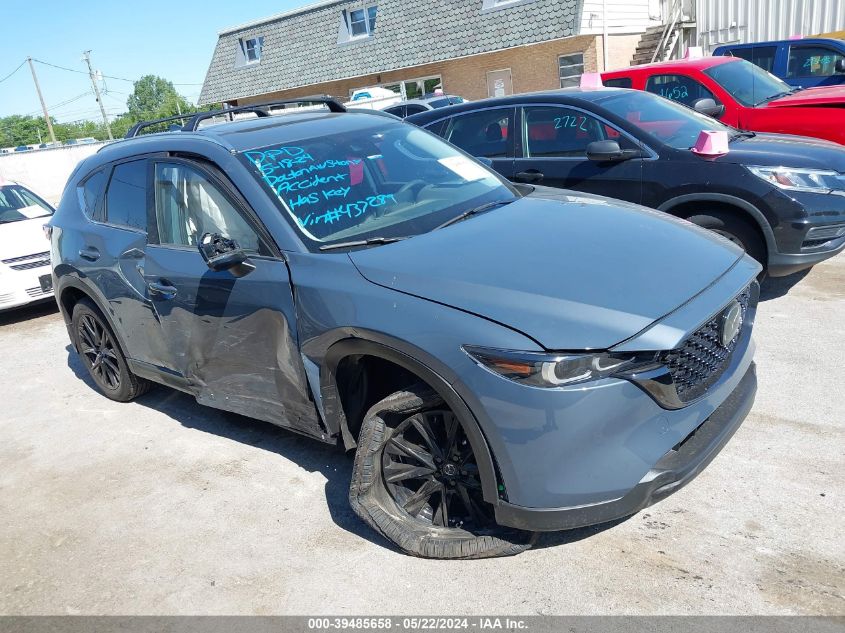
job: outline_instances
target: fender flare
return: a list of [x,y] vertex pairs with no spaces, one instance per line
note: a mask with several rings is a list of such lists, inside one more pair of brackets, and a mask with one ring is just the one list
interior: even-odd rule
[[62,298],[65,292],[69,289],[73,289],[80,292],[96,306],[105,319],[109,327],[114,334],[118,344],[125,358],[129,359],[127,352],[127,347],[120,329],[116,327],[110,311],[99,296],[95,289],[85,282],[80,277],[66,274],[60,278],[61,280],[55,296],[60,310],[65,317],[66,324],[72,345],[74,344],[74,338],[71,329],[71,325],[72,313],[67,313]]
[[[498,480],[492,455],[487,441],[476,418],[464,400],[446,379],[422,362],[405,352],[391,346],[389,338],[381,342],[362,338],[344,338],[331,345],[324,356],[320,385],[325,422],[330,433],[341,433],[346,448],[351,449],[357,445],[351,434],[338,395],[336,379],[336,371],[340,361],[351,355],[369,355],[392,362],[415,374],[435,390],[460,420],[477,460],[484,500],[495,505],[499,502]],[[408,346],[397,341],[403,348]]]
[[745,200],[728,194],[714,193],[696,193],[675,197],[661,204],[657,209],[671,214],[672,209],[682,204],[693,202],[718,202],[737,207],[748,213],[762,232],[767,246],[767,254],[770,259],[772,254],[778,252],[776,241],[771,225],[764,215],[757,207]]

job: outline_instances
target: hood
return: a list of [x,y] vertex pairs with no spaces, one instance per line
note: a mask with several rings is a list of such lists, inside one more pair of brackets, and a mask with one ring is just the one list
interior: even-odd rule
[[51,216],[42,217],[26,220],[20,220],[15,222],[0,224],[0,260],[6,260],[50,251],[50,243],[45,237],[42,226],[50,221]]
[[771,134],[757,133],[756,137],[736,139],[730,143],[730,152],[715,161],[738,164],[762,166],[778,166],[798,168],[833,169],[845,174],[845,146],[829,141],[816,138],[779,134]]
[[778,108],[783,107],[820,106],[837,106],[845,107],[845,85],[839,85],[835,86],[827,86],[808,88],[766,103],[766,107]]
[[518,330],[549,350],[605,349],[631,337],[694,297],[726,272],[743,255],[742,250],[711,233],[662,213],[609,199],[561,194],[557,201],[527,197],[452,226],[388,245],[348,254],[362,275],[373,283],[473,313]]

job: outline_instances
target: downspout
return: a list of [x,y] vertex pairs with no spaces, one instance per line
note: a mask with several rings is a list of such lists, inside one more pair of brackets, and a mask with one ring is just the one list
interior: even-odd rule
[[603,41],[603,71],[608,72],[608,56],[609,58],[608,44],[609,38],[608,34],[607,11],[607,0],[602,0],[603,14],[603,31],[602,35]]

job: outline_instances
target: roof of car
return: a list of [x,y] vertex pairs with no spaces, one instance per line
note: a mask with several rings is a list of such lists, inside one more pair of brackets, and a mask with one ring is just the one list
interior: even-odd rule
[[758,47],[763,46],[774,46],[784,44],[799,46],[803,45],[824,44],[836,43],[841,44],[845,43],[845,40],[839,38],[823,37],[808,37],[804,38],[794,38],[779,40],[773,40],[749,43],[737,44],[726,44],[715,47],[714,52],[723,49],[741,49]]
[[738,58],[727,56],[707,56],[696,59],[687,59],[673,60],[635,66],[619,70],[602,73],[602,77],[607,78],[623,77],[628,76],[642,72],[648,72],[655,69],[660,69],[661,71],[674,70],[688,70],[692,69],[697,70],[705,70],[721,64],[737,62],[742,60]]
[[117,141],[101,148],[97,155],[109,160],[127,156],[129,148],[137,148],[137,154],[160,150],[171,140],[177,139],[213,142],[231,151],[237,152],[286,143],[308,138],[369,127],[375,124],[400,124],[402,119],[368,110],[351,109],[343,113],[330,112],[326,110],[308,110],[275,115],[268,117],[258,117],[204,126],[193,132],[164,132],[140,135],[136,137]]

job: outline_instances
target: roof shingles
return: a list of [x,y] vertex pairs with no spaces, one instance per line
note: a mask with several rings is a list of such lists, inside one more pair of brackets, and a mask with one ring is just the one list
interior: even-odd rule
[[[199,103],[211,103],[270,93],[292,88],[431,63],[576,35],[583,0],[534,0],[497,11],[482,12],[482,0],[377,0],[378,10],[375,34],[370,38],[339,44],[338,39],[342,10],[361,7],[361,0],[339,0],[322,4],[220,34],[199,99]],[[264,36],[261,63],[235,68],[238,39]]]

